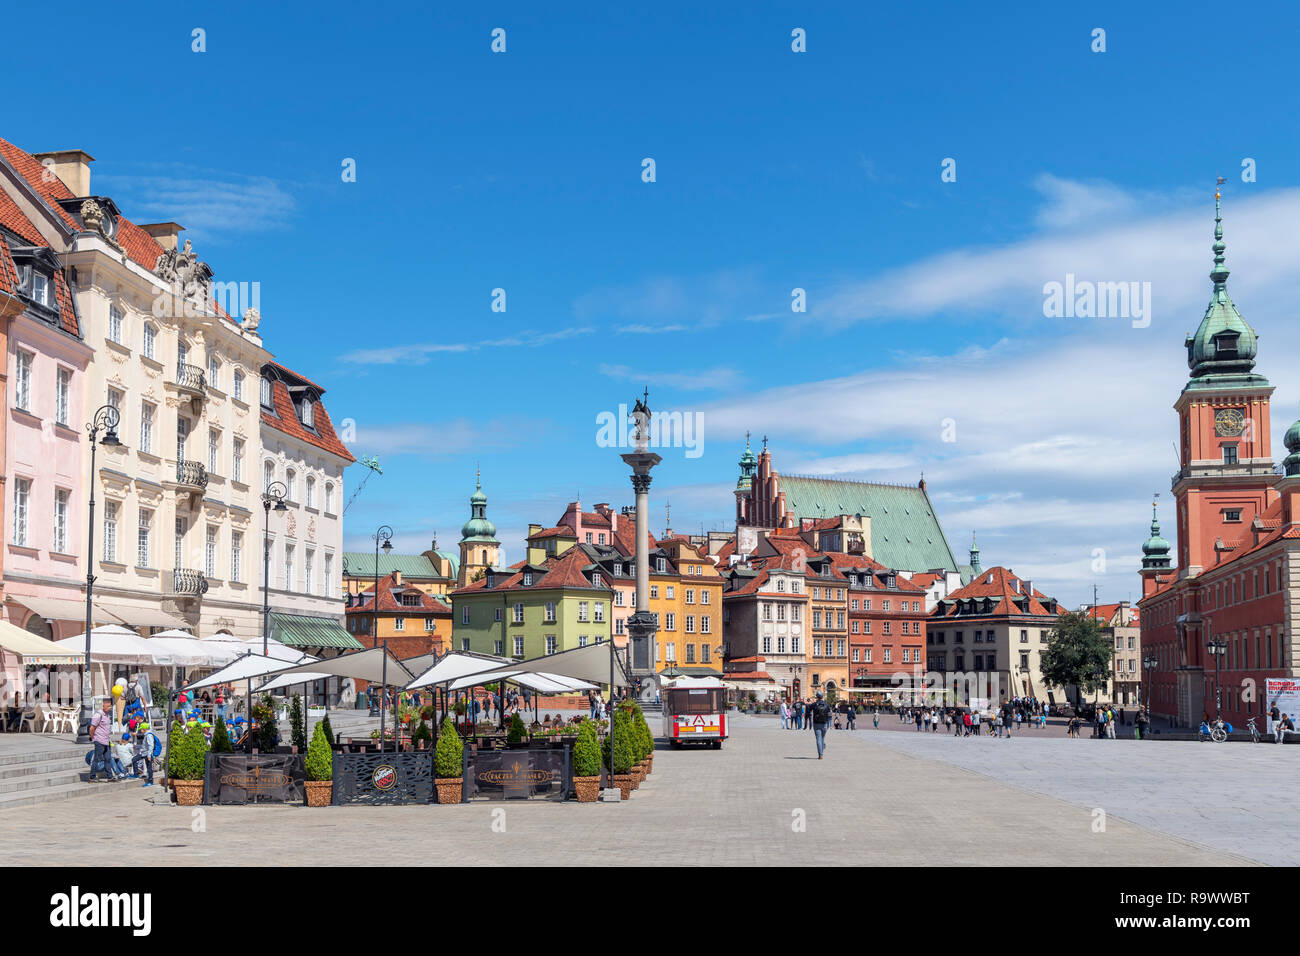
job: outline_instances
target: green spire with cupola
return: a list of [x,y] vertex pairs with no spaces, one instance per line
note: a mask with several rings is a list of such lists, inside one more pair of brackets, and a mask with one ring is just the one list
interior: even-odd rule
[[1300,421],[1295,421],[1285,433],[1283,442],[1289,453],[1282,463],[1285,475],[1289,477],[1300,475]]
[[752,487],[752,483],[756,472],[757,461],[750,447],[750,433],[746,432],[746,448],[739,461],[740,469],[740,476],[736,485],[737,490],[749,491]]
[[466,540],[496,542],[496,526],[486,518],[486,509],[487,497],[481,488],[481,475],[476,469],[476,491],[470,498],[471,510],[471,517],[462,527],[462,541]]
[[1213,282],[1212,298],[1196,332],[1185,339],[1192,379],[1185,388],[1207,388],[1228,385],[1268,385],[1267,378],[1252,372],[1258,352],[1258,335],[1242,316],[1227,291],[1227,279],[1230,273],[1225,264],[1221,208],[1221,192],[1216,185],[1216,212],[1213,249],[1215,262],[1209,276]]
[[1152,506],[1153,512],[1149,538],[1142,546],[1143,553],[1142,568],[1146,570],[1166,570],[1170,568],[1170,558],[1171,544],[1160,535],[1156,504],[1154,500]]
[[969,553],[969,562],[973,576],[981,573],[980,550],[977,544],[975,532],[972,532],[972,543]]

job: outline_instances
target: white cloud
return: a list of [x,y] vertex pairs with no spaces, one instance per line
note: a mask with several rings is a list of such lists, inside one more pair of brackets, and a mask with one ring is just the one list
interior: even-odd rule
[[187,234],[197,237],[215,238],[231,234],[263,231],[285,227],[297,210],[297,202],[281,183],[268,177],[247,177],[229,173],[208,173],[202,175],[132,175],[106,174],[100,179],[122,197],[119,203],[128,217],[134,222],[176,221],[186,228]]
[[571,327],[549,332],[525,331],[504,338],[483,340],[479,342],[445,343],[412,343],[382,348],[354,350],[341,356],[342,361],[355,364],[382,365],[401,363],[414,364],[426,364],[433,356],[444,353],[465,353],[487,348],[536,348],[558,341],[590,333],[592,329],[584,327]]

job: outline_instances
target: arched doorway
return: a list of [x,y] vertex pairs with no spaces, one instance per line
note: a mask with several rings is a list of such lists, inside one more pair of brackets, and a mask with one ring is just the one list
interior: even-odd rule
[[48,640],[53,640],[53,630],[50,624],[38,614],[31,614],[25,624],[24,629],[30,633]]

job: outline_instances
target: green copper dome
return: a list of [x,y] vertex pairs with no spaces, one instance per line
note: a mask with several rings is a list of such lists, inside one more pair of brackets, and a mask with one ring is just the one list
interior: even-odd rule
[[476,539],[494,541],[497,529],[493,523],[486,518],[486,506],[487,498],[481,487],[481,479],[476,477],[476,492],[470,497],[471,517],[462,527],[462,540]]
[[1168,569],[1170,565],[1169,554],[1171,550],[1171,544],[1160,535],[1160,529],[1156,512],[1156,505],[1153,501],[1153,515],[1150,530],[1151,535],[1142,547],[1144,555],[1142,562],[1142,569]]
[[1187,337],[1185,343],[1188,350],[1188,363],[1193,378],[1229,373],[1248,373],[1253,369],[1258,350],[1258,335],[1241,315],[1225,288],[1229,272],[1224,263],[1224,245],[1221,221],[1221,198],[1216,188],[1216,217],[1214,251],[1214,266],[1209,275],[1213,282],[1212,298],[1196,333]]
[[1283,461],[1284,473],[1288,476],[1300,475],[1300,420],[1292,424],[1285,434],[1283,440],[1284,445],[1290,453]]
[[748,432],[746,448],[739,462],[740,468],[740,474],[737,484],[737,490],[750,490],[756,470],[757,460],[750,447]]

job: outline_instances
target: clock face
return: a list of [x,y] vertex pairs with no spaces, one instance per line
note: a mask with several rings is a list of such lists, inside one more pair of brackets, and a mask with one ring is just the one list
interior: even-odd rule
[[1244,412],[1239,409],[1230,408],[1217,410],[1215,417],[1215,424],[1216,436],[1223,437],[1234,437],[1240,435],[1244,428]]

